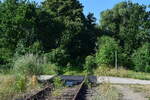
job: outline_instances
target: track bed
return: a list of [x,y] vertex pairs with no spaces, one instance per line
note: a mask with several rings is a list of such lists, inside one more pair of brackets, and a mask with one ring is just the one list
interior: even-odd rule
[[77,93],[78,89],[79,91],[79,86],[81,85],[79,85],[72,87],[68,87],[61,90],[59,90],[58,95],[59,96],[55,96],[51,95],[48,99],[49,100],[73,100],[73,99]]

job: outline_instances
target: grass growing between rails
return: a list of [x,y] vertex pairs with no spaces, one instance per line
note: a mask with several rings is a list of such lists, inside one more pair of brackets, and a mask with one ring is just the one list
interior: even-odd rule
[[145,80],[150,80],[150,73],[140,72],[136,72],[131,70],[127,70],[122,68],[118,68],[118,69],[108,67],[104,65],[105,66],[101,66],[99,67],[93,71],[94,73],[94,75],[99,76],[111,76],[116,77],[131,78]]

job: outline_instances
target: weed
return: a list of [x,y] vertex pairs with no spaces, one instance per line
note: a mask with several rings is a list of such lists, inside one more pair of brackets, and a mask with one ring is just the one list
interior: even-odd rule
[[64,85],[64,83],[60,77],[56,77],[55,79],[54,77],[54,81],[53,84],[54,82],[54,86],[57,90],[57,88],[62,88]]

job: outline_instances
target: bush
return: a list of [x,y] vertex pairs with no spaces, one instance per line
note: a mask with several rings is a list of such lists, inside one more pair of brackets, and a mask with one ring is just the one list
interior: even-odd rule
[[96,67],[95,58],[96,57],[91,56],[87,56],[85,60],[84,69],[86,70],[87,74],[91,74],[93,69]]
[[63,82],[61,78],[60,77],[56,77],[55,79],[54,77],[54,85],[56,89],[58,88],[62,88],[64,83]]
[[28,53],[32,54],[30,53],[35,54],[40,54],[42,50],[42,46],[40,42],[38,41],[34,42],[32,45],[28,46],[27,45],[25,41],[24,40],[20,40],[17,44],[15,51],[15,55],[14,53],[15,57],[22,56]]
[[68,56],[65,51],[66,50],[64,50],[60,48],[55,48],[57,49],[54,49],[50,52],[44,55],[46,56],[48,61],[57,65],[58,66],[63,66],[67,65],[68,61]]
[[48,63],[46,63],[42,65],[43,70],[43,74],[50,75],[58,74],[59,73],[58,70],[58,66],[57,66],[54,64]]
[[12,61],[11,62],[12,59],[13,51],[7,48],[0,48],[0,70],[6,69],[5,70],[10,68]]
[[50,63],[46,57],[42,56],[35,55],[31,54],[26,54],[26,55],[19,57],[14,61],[14,68],[13,68],[15,73],[18,73],[28,75],[33,75],[48,74],[55,74],[59,73],[59,69],[60,71],[59,67],[54,64]]
[[145,44],[140,48],[135,51],[132,56],[132,60],[135,66],[136,67],[134,67],[136,71],[139,71],[150,72],[150,44],[148,43]]
[[98,48],[96,54],[96,62],[98,65],[105,64],[110,65],[114,65],[115,59],[115,51],[117,51],[118,58],[121,58],[121,52],[120,47],[119,47],[117,42],[112,38],[107,36],[103,36],[100,38],[99,39],[97,45],[98,43]]
[[14,63],[14,70],[17,74],[17,72],[22,74],[31,75],[38,75],[43,73],[42,62],[40,58],[36,55],[31,54],[27,54],[27,55],[20,57],[18,57]]

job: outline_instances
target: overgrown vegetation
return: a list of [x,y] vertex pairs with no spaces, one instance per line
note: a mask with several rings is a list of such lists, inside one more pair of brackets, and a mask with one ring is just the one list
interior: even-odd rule
[[50,74],[56,74],[57,72],[56,73],[57,69],[56,71],[57,66],[54,66],[56,65],[50,63],[47,59],[47,57],[43,57],[38,55],[30,54],[26,54],[26,55],[19,57],[14,61],[14,68],[13,66],[14,73],[18,73],[23,74],[30,76],[28,75],[32,76],[33,75]]
[[[12,80],[21,86],[19,87],[14,86],[20,91],[24,90],[26,86],[26,78],[36,75],[45,74],[60,74],[73,75],[77,74],[84,75],[90,75],[94,73],[100,76],[99,71],[110,71],[109,75],[116,76],[136,78],[145,79],[150,79],[148,73],[142,73],[145,72],[150,72],[150,20],[150,12],[147,5],[140,5],[137,3],[132,3],[131,1],[125,2],[121,2],[116,5],[111,9],[102,12],[99,25],[96,24],[96,19],[92,13],[89,13],[86,17],[83,13],[83,5],[77,0],[45,0],[39,5],[33,2],[30,2],[26,0],[0,0],[0,73],[5,74],[13,75],[16,79]],[[113,69],[117,62],[118,67],[122,66],[124,68],[117,71]],[[104,67],[108,70],[103,70],[103,64],[110,67]],[[138,73],[130,70],[140,71]],[[129,72],[123,69],[129,69]],[[22,77],[17,78],[20,74]],[[9,87],[13,87],[12,86],[7,85]],[[20,82],[16,81],[19,80]]]
[[95,70],[94,71],[94,75],[101,76],[110,76],[119,77],[132,78],[146,80],[150,80],[150,73],[141,72],[137,72],[132,70],[127,70],[123,68],[119,68],[117,69],[113,68],[110,66],[103,65],[99,67]]
[[13,100],[17,98],[21,98],[25,95],[22,94],[29,92],[27,93],[32,93],[33,89],[34,91],[40,89],[41,87],[38,83],[33,86],[32,83],[32,79],[28,77],[27,77],[24,75],[16,75],[18,76],[12,75],[1,75],[0,78],[0,100]]
[[[142,71],[149,72],[150,61],[149,48],[150,38],[149,31],[150,25],[149,18],[150,13],[147,9],[146,5],[140,5],[136,3],[128,2],[122,2],[116,5],[112,8],[102,12],[101,15],[100,25],[95,24],[96,20],[91,12],[86,17],[83,13],[83,7],[81,3],[77,0],[72,1],[72,0],[67,1],[63,0],[56,1],[54,0],[46,0],[39,6],[35,3],[22,0],[6,0],[0,3],[0,48],[0,61],[1,69],[9,69],[18,66],[15,60],[18,60],[18,64],[20,59],[28,59],[23,56],[30,54],[34,55],[30,62],[22,63],[21,68],[28,67],[28,73],[33,72],[30,74],[40,74],[43,72],[39,72],[42,66],[40,66],[41,61],[38,60],[39,55],[43,57],[46,56],[49,63],[56,65],[57,69],[59,69],[58,73],[63,73],[62,69],[68,69],[68,67],[78,66],[74,69],[86,70],[93,69],[97,65],[106,64],[111,66],[115,66],[115,52],[117,52],[117,62],[119,66],[122,66],[128,69],[132,69],[138,71]],[[33,64],[28,64],[32,62]],[[23,67],[23,63],[25,66]]]

